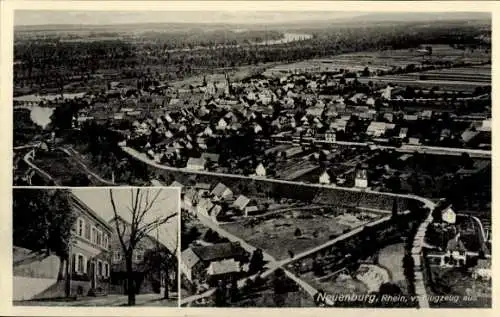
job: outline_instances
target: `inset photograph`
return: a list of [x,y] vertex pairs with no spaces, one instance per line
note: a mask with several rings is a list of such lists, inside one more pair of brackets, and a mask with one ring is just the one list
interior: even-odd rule
[[84,188],[66,189],[34,188],[14,188],[13,193],[13,304],[21,306],[157,306],[178,307],[178,240],[180,192],[177,188],[143,188]]

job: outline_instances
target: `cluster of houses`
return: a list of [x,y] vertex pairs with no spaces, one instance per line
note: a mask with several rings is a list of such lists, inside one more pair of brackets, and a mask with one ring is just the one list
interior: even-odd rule
[[[471,272],[471,276],[476,279],[491,279],[491,258],[486,255],[479,257],[480,253],[484,251],[481,246],[480,250],[469,250],[464,242],[462,232],[457,227],[457,216],[450,205],[440,212],[440,219],[436,219],[433,225],[436,232],[440,233],[441,240],[447,239],[444,241],[432,241],[437,247],[427,244],[428,250],[426,257],[431,266],[437,266],[441,268],[469,268]],[[475,260],[477,262],[471,266],[470,262]],[[440,240],[436,236],[433,240]],[[477,234],[475,233],[477,239]]]
[[[182,198],[183,208],[193,215],[206,217],[217,223],[224,219],[230,219],[234,217],[248,216],[258,214],[261,210],[257,201],[242,194],[238,195],[234,194],[232,190],[221,182],[213,187],[209,184],[205,183],[197,183],[196,185],[184,188],[182,192]],[[169,186],[176,187],[182,187],[182,184],[175,182]]]
[[236,242],[224,242],[222,243],[208,244],[200,245],[194,244],[190,246],[181,253],[180,269],[186,279],[193,285],[200,285],[205,284],[215,286],[219,280],[230,281],[241,277],[248,269],[246,264],[249,254]]
[[[288,74],[280,78],[268,78],[260,76],[234,83],[229,81],[228,75],[223,82],[207,81],[206,77],[201,85],[175,90],[159,83],[160,94],[155,89],[146,91],[133,89],[118,82],[110,84],[109,90],[117,93],[106,96],[106,102],[96,102],[80,111],[75,118],[75,126],[88,121],[104,122],[120,128],[127,136],[125,144],[141,150],[158,163],[198,170],[211,169],[201,154],[218,152],[215,148],[232,135],[251,135],[258,139],[280,138],[305,139],[333,143],[339,140],[360,141],[373,140],[384,142],[394,140],[416,145],[425,142],[412,126],[412,122],[431,119],[437,114],[430,110],[416,111],[412,113],[392,110],[389,103],[400,96],[402,89],[390,86],[382,87],[360,83],[351,78],[345,78],[344,74]],[[467,144],[478,135],[491,132],[491,119],[485,119],[461,134],[460,139]],[[445,127],[440,135],[443,140],[457,134]],[[265,174],[260,166],[258,174]],[[259,162],[255,162],[254,170]]]

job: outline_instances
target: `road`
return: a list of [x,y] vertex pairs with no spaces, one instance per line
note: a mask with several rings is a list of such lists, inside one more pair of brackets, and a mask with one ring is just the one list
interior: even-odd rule
[[[59,184],[53,177],[33,163],[32,160],[34,157],[37,148],[39,147],[40,143],[27,146],[23,146],[15,148],[15,150],[20,150],[28,148],[33,148],[25,154],[23,160],[27,165],[45,178],[53,182],[57,187]],[[116,184],[110,181],[104,179],[89,169],[84,162],[81,161],[78,157],[79,153],[72,148],[66,149],[68,148],[59,147],[57,149],[62,151],[80,165],[88,175],[94,178],[101,183],[105,185],[115,186]]]
[[25,154],[24,159],[23,157],[24,162],[34,170],[40,174],[47,179],[53,182],[54,186],[59,186],[58,182],[56,182],[54,178],[53,178],[47,173],[41,169],[31,161],[33,159],[35,152],[35,148],[32,149],[32,150]]
[[287,184],[323,189],[330,189],[349,192],[356,192],[360,193],[363,192],[383,196],[395,198],[408,198],[418,200],[422,200],[424,203],[429,200],[414,195],[406,194],[399,194],[387,192],[381,192],[368,189],[352,187],[343,187],[334,185],[318,184],[290,181],[277,179],[265,178],[254,176],[247,176],[236,174],[192,170],[185,168],[180,168],[163,165],[156,162],[148,158],[145,154],[141,153],[134,149],[124,146],[126,147],[121,147],[124,152],[136,159],[150,166],[161,170],[179,172],[194,174],[237,179],[246,180],[248,181],[257,180],[274,183]]

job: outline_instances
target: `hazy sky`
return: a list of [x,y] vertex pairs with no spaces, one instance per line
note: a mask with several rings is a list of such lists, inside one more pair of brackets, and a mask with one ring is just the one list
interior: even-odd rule
[[15,25],[33,25],[56,24],[117,24],[150,23],[228,23],[232,24],[237,23],[275,23],[294,22],[308,20],[323,20],[339,18],[347,18],[361,15],[363,13],[355,12],[350,12],[332,11],[328,12],[320,11],[298,12],[283,12],[264,11],[248,12],[242,11],[238,12],[232,11],[144,11],[131,11],[125,12],[109,11],[26,11],[16,11],[14,21]]
[[[96,213],[101,216],[104,220],[108,221],[112,219],[114,215],[110,199],[109,189],[97,188],[77,188],[71,190],[75,195]],[[152,208],[146,215],[144,221],[148,223],[153,222],[158,217],[164,217],[168,215],[179,211],[179,190],[171,188],[165,188],[159,189],[155,188],[150,190],[149,196],[152,197],[160,190],[160,193]],[[161,226],[158,233],[160,242],[166,245],[169,249],[173,250],[177,242],[178,228],[178,218],[174,217],[167,223]],[[130,188],[113,188],[113,195],[119,215],[126,220],[131,221],[131,215],[127,208],[131,206]],[[156,232],[150,234],[155,238]]]

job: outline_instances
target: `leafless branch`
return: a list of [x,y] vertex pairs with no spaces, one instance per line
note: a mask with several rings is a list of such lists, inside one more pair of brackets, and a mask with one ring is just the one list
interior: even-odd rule
[[111,188],[109,191],[110,195],[110,199],[115,218],[115,224],[117,232],[118,237],[123,250],[126,254],[129,250],[124,240],[124,236],[125,230],[120,230],[119,222],[120,222],[121,217],[119,217],[114,199],[113,195],[113,191]]

